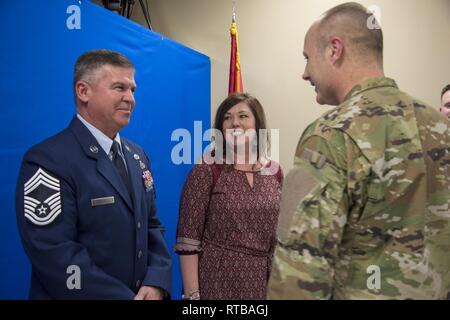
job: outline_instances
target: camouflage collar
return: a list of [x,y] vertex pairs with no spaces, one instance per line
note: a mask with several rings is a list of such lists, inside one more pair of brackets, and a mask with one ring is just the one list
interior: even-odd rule
[[351,98],[351,97],[361,93],[362,92],[370,89],[384,87],[391,87],[398,88],[396,82],[392,79],[385,77],[380,77],[378,78],[374,78],[366,80],[358,84],[351,89],[344,99],[344,101],[346,101]]

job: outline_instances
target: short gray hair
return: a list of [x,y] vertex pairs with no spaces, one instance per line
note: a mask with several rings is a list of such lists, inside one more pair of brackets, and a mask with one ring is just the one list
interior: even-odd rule
[[74,88],[78,80],[79,81],[93,75],[97,70],[106,65],[111,65],[111,66],[135,69],[134,65],[128,58],[121,54],[111,50],[101,49],[99,50],[95,50],[89,51],[81,55],[77,60],[75,64],[73,82]]

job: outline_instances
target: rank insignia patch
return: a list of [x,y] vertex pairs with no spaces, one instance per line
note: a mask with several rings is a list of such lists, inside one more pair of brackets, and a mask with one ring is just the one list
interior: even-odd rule
[[24,214],[27,219],[34,224],[42,226],[50,223],[62,212],[61,205],[60,184],[59,180],[53,177],[40,168],[39,168],[35,174],[24,184]]

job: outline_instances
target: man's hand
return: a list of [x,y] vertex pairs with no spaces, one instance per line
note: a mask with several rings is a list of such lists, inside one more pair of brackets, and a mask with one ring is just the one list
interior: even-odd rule
[[163,291],[161,288],[150,286],[142,286],[135,297],[134,300],[162,300],[163,296],[164,296]]

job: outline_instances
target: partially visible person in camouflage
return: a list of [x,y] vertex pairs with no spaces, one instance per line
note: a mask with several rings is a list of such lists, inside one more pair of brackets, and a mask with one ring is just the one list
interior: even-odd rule
[[441,103],[440,112],[446,117],[450,119],[450,84],[448,84],[442,89],[441,96]]
[[307,62],[303,77],[315,87],[318,104],[338,105],[309,126],[303,134],[296,150],[294,169],[287,175],[283,189],[278,234],[278,239],[268,291],[268,299],[442,299],[450,297],[450,173],[450,121],[441,116],[438,111],[398,89],[394,80],[384,77],[382,62],[382,31],[364,7],[355,3],[346,3],[330,9],[310,28],[305,38],[304,53]]

